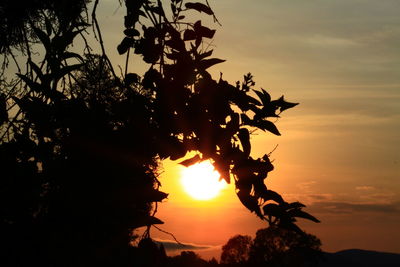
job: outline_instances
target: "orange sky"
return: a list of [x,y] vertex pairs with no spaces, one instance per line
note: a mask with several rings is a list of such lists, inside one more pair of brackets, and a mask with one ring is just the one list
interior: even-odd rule
[[[300,223],[307,231],[321,238],[324,250],[333,251],[350,248],[368,249],[400,253],[400,172],[400,15],[400,0],[337,0],[333,1],[317,0],[254,0],[250,1],[228,0],[210,1],[223,27],[213,24],[212,19],[204,17],[203,24],[218,29],[213,44],[215,50],[214,55],[228,61],[214,67],[214,74],[224,73],[224,78],[232,82],[242,79],[242,75],[250,71],[255,76],[256,88],[262,87],[268,90],[275,99],[283,94],[288,101],[300,102],[299,106],[284,113],[277,125],[283,136],[277,137],[267,134],[253,136],[254,156],[270,152],[279,143],[278,149],[272,154],[276,168],[267,180],[267,185],[282,194],[289,200],[297,200],[308,204],[307,210],[323,222],[319,224],[308,222]],[[206,202],[194,201],[187,197],[179,184],[179,173],[175,163],[166,162],[162,178],[163,190],[171,194],[167,202],[160,204],[157,216],[166,222],[161,228],[172,233],[182,242],[215,246],[223,244],[234,234],[254,234],[263,224],[239,203],[232,188],[228,188],[216,199]],[[98,14],[107,46],[114,64],[123,66],[124,58],[117,55],[115,47],[122,38],[124,8],[118,8],[117,1],[103,0]],[[131,63],[133,72],[145,69],[143,65]],[[167,235],[154,230],[154,235],[162,239],[172,239]]]

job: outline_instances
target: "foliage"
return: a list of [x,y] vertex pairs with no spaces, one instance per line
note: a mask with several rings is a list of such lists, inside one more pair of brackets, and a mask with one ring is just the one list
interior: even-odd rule
[[[158,167],[161,160],[168,158],[175,160],[182,159],[189,151],[196,151],[196,156],[180,163],[186,165],[209,159],[227,182],[234,181],[240,202],[260,218],[274,224],[301,232],[295,224],[296,217],[319,221],[302,210],[302,203],[286,203],[279,194],[267,188],[263,182],[273,167],[268,154],[256,159],[251,156],[251,133],[256,129],[281,135],[273,121],[285,110],[298,105],[286,101],[283,97],[273,100],[265,90],[256,90],[252,75],[246,74],[241,82],[231,85],[221,77],[218,81],[213,79],[207,69],[225,60],[211,57],[213,52],[206,46],[216,31],[207,27],[199,20],[194,23],[185,21],[185,11],[197,11],[216,18],[208,3],[187,2],[180,0],[167,1],[171,12],[166,12],[161,1],[139,0],[126,0],[125,36],[117,48],[119,54],[127,56],[125,70],[121,77],[117,76],[106,54],[96,15],[98,0],[94,1],[92,16],[88,14],[88,1],[19,1],[1,2],[0,50],[4,55],[3,73],[12,58],[19,72],[14,79],[1,79],[0,104],[0,160],[2,164],[2,176],[0,190],[0,243],[6,254],[4,265],[81,266],[91,265],[106,266],[112,265],[123,266],[134,260],[133,248],[128,247],[134,229],[144,226],[148,227],[143,240],[148,240],[150,225],[163,223],[155,215],[157,203],[166,198],[167,194],[159,190]],[[128,72],[132,52],[142,57],[149,68],[143,76]],[[93,54],[84,34],[92,29],[101,47],[100,55]],[[70,48],[76,38],[81,38],[86,47],[80,54]],[[14,53],[18,53],[27,60],[21,66]],[[43,57],[34,52],[39,46],[45,52]]]
[[273,226],[257,231],[254,241],[248,236],[237,235],[231,238],[222,248],[221,263],[227,266],[285,266],[289,267],[306,266],[316,266],[321,256],[321,241],[315,236],[304,232],[300,233],[295,231]]
[[[188,151],[196,151],[197,155],[181,163],[186,165],[210,159],[223,178],[229,183],[233,178],[238,196],[243,205],[263,220],[301,232],[295,224],[297,217],[305,218],[318,222],[316,218],[301,210],[305,206],[300,203],[288,203],[277,193],[267,188],[264,181],[268,174],[273,168],[268,154],[256,159],[251,157],[250,133],[256,128],[277,135],[281,134],[271,119],[279,118],[280,113],[298,104],[286,102],[283,96],[273,101],[265,89],[257,90],[253,88],[255,83],[251,74],[245,75],[243,81],[232,85],[220,77],[219,81],[214,80],[208,72],[209,68],[225,60],[211,57],[213,52],[205,45],[214,35],[216,31],[203,25],[201,19],[194,23],[186,22],[183,15],[186,10],[194,10],[213,16],[214,14],[209,6],[201,3],[182,3],[185,1],[171,1],[172,19],[168,18],[160,1],[126,1],[127,13],[125,20],[125,36],[118,48],[119,54],[126,54],[128,63],[130,49],[142,56],[144,61],[150,64],[150,68],[145,74],[142,83],[143,89],[152,93],[154,97],[154,119],[159,123],[160,137],[160,145],[159,155],[161,159],[169,158],[175,160],[184,157]],[[142,22],[146,17],[150,22]],[[135,25],[142,25],[141,29]]]
[[252,239],[250,236],[236,235],[228,240],[228,242],[222,247],[221,262],[221,263],[226,264],[239,264],[247,262],[249,258],[251,245],[252,245]]
[[250,251],[250,263],[256,266],[265,266],[265,263],[270,264],[267,266],[312,266],[316,265],[320,255],[321,241],[315,236],[310,234],[298,232],[273,226],[267,228],[258,230]]

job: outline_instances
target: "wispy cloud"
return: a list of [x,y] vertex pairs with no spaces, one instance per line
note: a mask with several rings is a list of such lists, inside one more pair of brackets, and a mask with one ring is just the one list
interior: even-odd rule
[[166,250],[166,251],[173,252],[187,250],[201,250],[212,249],[218,247],[218,246],[207,245],[191,243],[178,243],[175,241],[171,240],[155,239],[156,242],[163,245]]
[[372,203],[362,203],[340,202],[327,202],[316,202],[309,206],[309,207],[318,211],[319,212],[326,212],[339,214],[360,213],[358,212],[364,213],[368,212],[381,213],[390,213],[392,214],[400,212],[400,203],[390,203],[386,204]]
[[356,186],[355,189],[361,191],[371,191],[375,189],[373,186],[367,186],[363,185],[365,186]]

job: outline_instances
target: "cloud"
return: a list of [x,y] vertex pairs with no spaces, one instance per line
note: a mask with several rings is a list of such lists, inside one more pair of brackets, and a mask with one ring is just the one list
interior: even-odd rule
[[215,246],[209,245],[205,245],[190,243],[178,243],[175,241],[171,240],[155,239],[155,243],[156,242],[163,245],[166,250],[166,251],[173,252],[187,250],[203,250],[215,248]]
[[358,186],[354,188],[357,190],[362,191],[370,191],[376,189],[372,186]]
[[293,202],[298,201],[305,204],[306,205],[311,205],[316,202],[326,201],[330,201],[334,198],[333,194],[325,193],[309,193],[307,194],[283,194],[285,200],[289,202]]
[[304,182],[297,184],[297,187],[303,191],[309,191],[311,186],[317,183],[315,182],[317,181],[306,181],[308,182]]
[[323,201],[319,202],[316,202],[308,207],[317,211],[317,212],[342,214],[357,213],[364,213],[368,212],[379,213],[386,213],[395,214],[400,212],[400,202],[383,204],[379,203],[360,203],[327,201]]

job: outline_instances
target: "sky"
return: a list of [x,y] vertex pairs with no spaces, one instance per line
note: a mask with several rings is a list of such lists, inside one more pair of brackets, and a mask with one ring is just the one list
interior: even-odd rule
[[[256,88],[265,88],[275,99],[283,95],[288,101],[301,103],[297,107],[284,112],[281,119],[276,123],[283,136],[277,137],[259,132],[252,136],[254,157],[268,153],[278,146],[271,156],[274,161],[275,169],[266,180],[267,187],[280,193],[289,201],[300,201],[307,205],[306,210],[321,220],[319,224],[304,221],[299,223],[306,231],[319,237],[323,244],[322,249],[330,252],[354,248],[400,253],[400,147],[400,15],[400,0],[254,0],[250,1],[228,0],[211,0],[210,3],[222,26],[215,24],[211,18],[198,14],[196,18],[202,18],[203,24],[218,30],[212,44],[214,56],[228,60],[212,68],[216,78],[222,71],[224,79],[233,83],[242,79],[243,74],[250,72],[255,76]],[[229,238],[237,234],[255,235],[256,230],[268,226],[240,204],[231,185],[225,188],[217,198],[207,201],[194,200],[184,192],[180,182],[181,167],[175,162],[165,161],[161,178],[163,191],[170,193],[168,200],[159,205],[157,217],[166,222],[160,228],[171,233],[181,242],[190,244],[192,248],[201,247],[198,253],[204,257],[219,256],[219,246],[225,244]],[[115,47],[123,39],[122,31],[124,8],[118,8],[118,1],[105,0],[100,4],[98,15],[109,54],[114,63],[123,65],[124,57],[118,56]],[[171,236],[154,229],[152,235],[160,240],[172,240]],[[144,70],[139,60],[130,64],[131,71]]]

